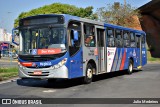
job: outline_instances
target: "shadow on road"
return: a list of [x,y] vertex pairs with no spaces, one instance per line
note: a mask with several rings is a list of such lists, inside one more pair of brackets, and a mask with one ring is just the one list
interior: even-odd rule
[[[44,80],[38,79],[19,79],[17,80],[17,84],[22,86],[35,87],[51,88],[59,89],[72,87],[75,86],[81,85],[83,84],[82,79],[83,78],[77,78],[75,79],[70,79],[66,80],[60,79],[52,83],[48,83],[47,80],[43,79]],[[93,77],[93,82],[104,80],[106,80],[110,78],[121,76],[126,74],[126,72],[125,71],[121,71],[119,72],[115,72],[103,74],[96,76]],[[133,72],[135,73],[140,72],[137,70],[135,71]]]

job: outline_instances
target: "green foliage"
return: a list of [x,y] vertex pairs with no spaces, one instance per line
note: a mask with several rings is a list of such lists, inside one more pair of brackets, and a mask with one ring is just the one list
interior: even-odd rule
[[35,9],[32,10],[28,12],[23,12],[19,15],[17,19],[15,19],[15,23],[14,26],[17,27],[19,23],[18,22],[20,19],[28,16],[32,16],[40,14],[68,14],[81,17],[84,18],[89,18],[93,19],[97,18],[95,14],[94,16],[92,9],[94,8],[91,6],[84,8],[79,8],[73,5],[65,4],[58,3],[54,3],[50,5],[46,5],[42,7]]
[[18,68],[14,67],[15,68],[0,68],[0,81],[10,79],[10,78],[18,76]]
[[154,62],[160,62],[160,58],[155,58],[151,56],[151,52],[149,51],[147,51],[147,60],[151,62],[153,61]]
[[137,26],[134,24],[136,24],[135,21],[136,21],[135,18],[135,16],[138,16],[140,19],[141,15],[140,16],[139,11],[134,8],[129,4],[125,5],[115,2],[117,3],[111,4],[107,4],[107,6],[105,7],[98,8],[96,14],[100,17],[98,17],[100,21],[103,21],[108,23],[115,24],[127,27]]

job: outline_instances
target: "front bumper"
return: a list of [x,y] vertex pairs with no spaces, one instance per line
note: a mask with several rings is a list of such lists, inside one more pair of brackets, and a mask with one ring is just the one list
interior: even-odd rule
[[[50,67],[51,68],[45,68],[35,69],[31,68],[21,67],[19,65],[19,77],[22,78],[39,78],[43,79],[56,78],[68,78],[68,68],[64,65],[59,68],[55,69],[54,69]],[[40,75],[34,75],[34,71],[40,71],[43,73]]]

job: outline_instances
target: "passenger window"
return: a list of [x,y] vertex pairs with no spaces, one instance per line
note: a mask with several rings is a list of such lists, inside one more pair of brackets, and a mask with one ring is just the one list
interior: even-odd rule
[[146,38],[145,40],[145,35],[142,35],[142,48],[145,48],[145,44]]
[[137,48],[140,48],[140,39],[141,35],[137,34],[136,35],[136,40]]
[[130,47],[130,41],[129,32],[124,31],[123,35],[123,39],[124,47]]
[[136,47],[135,36],[135,34],[131,32],[130,35],[130,39],[131,37],[130,42],[131,42],[130,45],[132,47]]
[[117,30],[115,31],[116,41],[116,46],[118,47],[122,47],[123,46],[122,39],[122,30]]
[[90,47],[95,47],[96,46],[95,39],[95,35],[94,26],[89,24],[84,24],[84,37],[85,41],[84,39],[85,45],[85,46]]
[[108,39],[107,46],[110,47],[114,47],[115,45],[114,32],[115,31],[111,28],[108,28],[107,31],[107,41]]

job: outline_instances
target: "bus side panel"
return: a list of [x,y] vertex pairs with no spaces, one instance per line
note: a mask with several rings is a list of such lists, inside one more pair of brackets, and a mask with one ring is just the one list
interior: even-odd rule
[[134,67],[138,66],[137,65],[136,53],[136,49],[134,48],[125,48],[126,52],[126,59],[124,69],[128,69],[129,61],[131,58],[133,59]]
[[[114,54],[114,58],[112,58],[113,61],[110,60],[112,59],[108,56],[108,61],[107,59],[108,63],[108,66],[109,68],[111,64],[111,71],[107,71],[109,72],[123,70],[128,69],[129,62],[130,58],[133,58],[134,66],[135,67],[139,66],[140,62],[138,59],[140,58],[140,54],[136,54],[141,50],[134,48],[116,48],[116,50]],[[109,54],[110,53],[106,54],[109,55]]]
[[139,60],[138,59],[139,57],[137,53],[139,52],[139,49],[137,48],[133,48],[133,52],[134,64],[134,68],[137,68],[139,65]]
[[131,56],[132,49],[130,48],[124,48],[124,54],[126,54],[126,57],[124,66],[123,70],[128,69],[129,61],[129,60]]
[[120,69],[120,67],[122,59],[122,52],[123,48],[117,48],[117,52],[118,56],[117,60],[116,64],[117,62],[115,71],[119,71]]
[[130,58],[133,58],[134,60],[133,56],[132,52],[133,54],[133,49],[131,48],[122,48],[122,59],[121,57],[122,61],[121,59],[120,69],[118,70],[124,70],[128,69],[129,62]]
[[107,67],[107,69],[108,67],[107,72],[111,72],[116,71],[123,70],[128,68],[128,58],[129,54],[127,53],[127,49],[125,48],[107,48],[108,50],[108,54],[107,52],[108,57],[106,58],[108,59],[107,62],[108,60],[107,65],[108,63]]
[[114,47],[110,48],[112,47],[107,47],[107,72],[112,72],[113,70],[112,71],[113,67],[117,66],[115,64],[114,66],[116,54],[117,48]]
[[136,67],[140,66],[140,48],[136,48],[136,54],[137,62],[137,66]]
[[125,59],[127,59],[127,55],[126,50],[127,52],[126,48],[122,48],[122,58],[119,70],[124,70],[126,65],[127,60]]
[[69,74],[69,78],[71,78],[82,77],[83,75],[83,68],[82,61],[83,63],[82,58],[83,60],[82,48],[80,48],[80,49],[75,55],[70,58],[70,65]]
[[122,59],[122,51],[123,49],[121,48],[117,48],[115,53],[115,57],[113,62],[112,71],[119,71],[120,69],[120,67]]
[[142,48],[142,66],[146,65],[147,63],[147,53],[146,48]]

